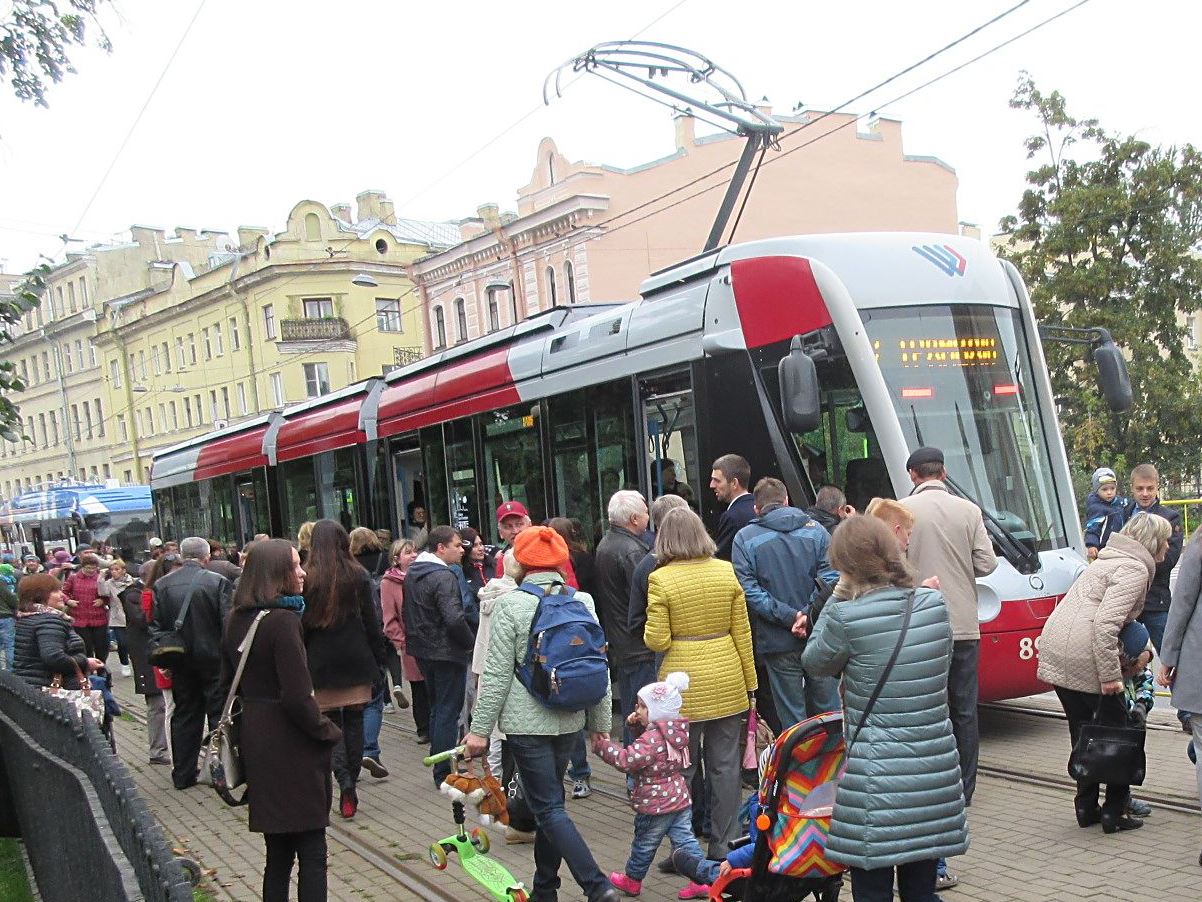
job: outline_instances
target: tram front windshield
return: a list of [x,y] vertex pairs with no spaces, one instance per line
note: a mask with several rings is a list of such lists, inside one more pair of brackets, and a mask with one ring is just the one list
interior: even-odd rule
[[863,321],[909,447],[934,446],[944,450],[947,472],[958,488],[995,518],[1010,536],[1039,551],[1067,546],[1066,531],[1059,508],[1046,434],[1055,424],[1044,422],[1034,385],[1028,340],[1018,310],[982,305],[940,305],[862,311]]

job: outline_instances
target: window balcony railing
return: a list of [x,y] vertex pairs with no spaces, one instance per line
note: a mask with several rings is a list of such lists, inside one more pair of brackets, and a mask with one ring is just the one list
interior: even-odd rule
[[281,330],[280,335],[282,342],[293,342],[337,340],[354,340],[349,323],[341,318],[304,318],[302,319],[284,320],[280,321]]

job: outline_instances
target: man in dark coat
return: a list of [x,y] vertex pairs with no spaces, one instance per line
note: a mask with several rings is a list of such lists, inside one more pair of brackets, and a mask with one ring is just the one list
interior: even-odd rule
[[720,517],[715,538],[717,546],[716,557],[729,562],[732,558],[732,550],[735,535],[755,517],[755,507],[754,500],[747,487],[750,483],[751,471],[749,463],[741,456],[734,454],[726,454],[713,461],[710,486],[719,502],[727,503],[727,507]]
[[629,608],[634,570],[650,550],[642,537],[649,522],[648,506],[642,495],[632,490],[620,490],[610,498],[607,508],[610,527],[596,547],[595,560],[596,574],[594,599],[599,620],[605,632],[609,646],[612,668],[617,678],[623,721],[623,737],[628,741],[630,732],[624,721],[634,709],[638,691],[644,686],[655,681],[654,654],[644,645],[642,628],[632,631],[629,620]]
[[146,704],[149,762],[158,765],[171,765],[171,760],[166,730],[165,703],[162,690],[158,687],[152,667],[149,662],[147,644],[149,637],[148,625],[141,603],[143,583],[137,580],[120,593],[120,602],[126,617],[126,639],[133,671],[135,692],[144,697]]
[[187,648],[185,661],[171,668],[174,711],[171,718],[172,780],[176,789],[187,789],[197,783],[197,769],[206,718],[210,732],[219,721],[224,699],[220,693],[220,645],[224,620],[230,609],[232,590],[230,581],[206,568],[210,558],[209,542],[203,537],[188,537],[181,544],[182,566],[156,581],[153,588],[154,600],[150,633],[155,642],[174,630],[176,621],[187,604],[181,629]]
[[1159,473],[1153,464],[1143,463],[1132,469],[1130,480],[1132,501],[1125,511],[1124,522],[1128,522],[1138,513],[1149,513],[1158,515],[1168,520],[1172,528],[1168,552],[1163,561],[1158,564],[1139,619],[1147,627],[1153,644],[1159,654],[1168,618],[1171,598],[1170,585],[1170,575],[1181,556],[1183,544],[1183,531],[1179,510],[1162,505],[1159,498]]
[[814,505],[804,511],[817,522],[832,536],[836,527],[846,518],[855,514],[855,509],[848,504],[842,491],[836,486],[827,484],[820,487],[816,495]]
[[[423,675],[430,708],[429,734],[432,754],[453,748],[457,740],[458,720],[464,705],[467,668],[476,637],[466,620],[459,579],[450,566],[461,563],[464,551],[460,533],[450,526],[439,526],[430,530],[426,550],[417,557],[407,572],[403,590],[404,599],[402,610],[408,651],[416,660]],[[451,771],[451,762],[444,762],[433,767],[433,778],[437,788]]]

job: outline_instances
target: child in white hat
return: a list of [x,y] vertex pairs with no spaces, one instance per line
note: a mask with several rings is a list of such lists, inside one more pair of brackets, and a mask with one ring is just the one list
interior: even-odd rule
[[655,853],[667,834],[673,850],[682,849],[691,856],[704,857],[692,831],[691,802],[688,785],[681,773],[689,765],[689,721],[680,716],[682,701],[681,692],[687,690],[690,681],[687,672],[672,672],[661,682],[651,683],[639,690],[636,708],[627,721],[633,734],[638,734],[627,748],[610,740],[597,740],[593,751],[619,770],[634,777],[634,786],[631,801],[636,814],[631,852],[623,873],[610,873],[610,882],[627,895],[638,896]]

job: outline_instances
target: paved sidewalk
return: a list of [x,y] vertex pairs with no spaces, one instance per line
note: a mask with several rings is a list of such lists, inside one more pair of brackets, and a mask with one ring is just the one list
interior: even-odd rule
[[[972,842],[969,854],[951,863],[962,884],[942,894],[946,902],[962,900],[1034,902],[1038,900],[1198,900],[1202,875],[1197,859],[1202,839],[1202,816],[1159,808],[1142,830],[1105,837],[1099,827],[1081,831],[1074,822],[1070,791],[982,775],[970,817]],[[415,744],[409,712],[387,714],[381,743],[391,776],[379,781],[363,775],[360,814],[348,823],[335,816],[330,835],[330,898],[341,901],[435,898],[482,901],[488,897],[453,861],[446,872],[437,872],[425,861],[428,844],[452,831],[449,800],[437,792],[420,760],[425,750]],[[179,793],[171,788],[169,769],[146,764],[145,735],[141,722],[122,719],[118,724],[118,749],[169,835],[214,872],[209,889],[218,900],[257,900],[263,857],[261,837],[246,832],[245,809],[228,809],[204,786]],[[1046,778],[1063,779],[1069,744],[1063,721],[988,709],[983,715],[982,762]],[[619,774],[593,758],[595,794],[567,804],[605,872],[621,868],[628,854],[633,822]],[[1195,802],[1192,771],[1184,758],[1184,735],[1163,730],[1149,733],[1150,786],[1159,794]],[[530,880],[533,851],[529,845],[505,846],[500,828],[492,827],[492,855],[520,879]],[[684,879],[653,873],[644,884],[643,899],[660,902],[674,899]],[[343,844],[347,835],[352,846],[369,846],[377,863],[384,859],[436,890],[436,895],[398,882],[391,866],[383,870]],[[117,696],[140,714],[141,700],[130,696],[131,680],[116,679]],[[565,867],[561,900],[580,899]]]

